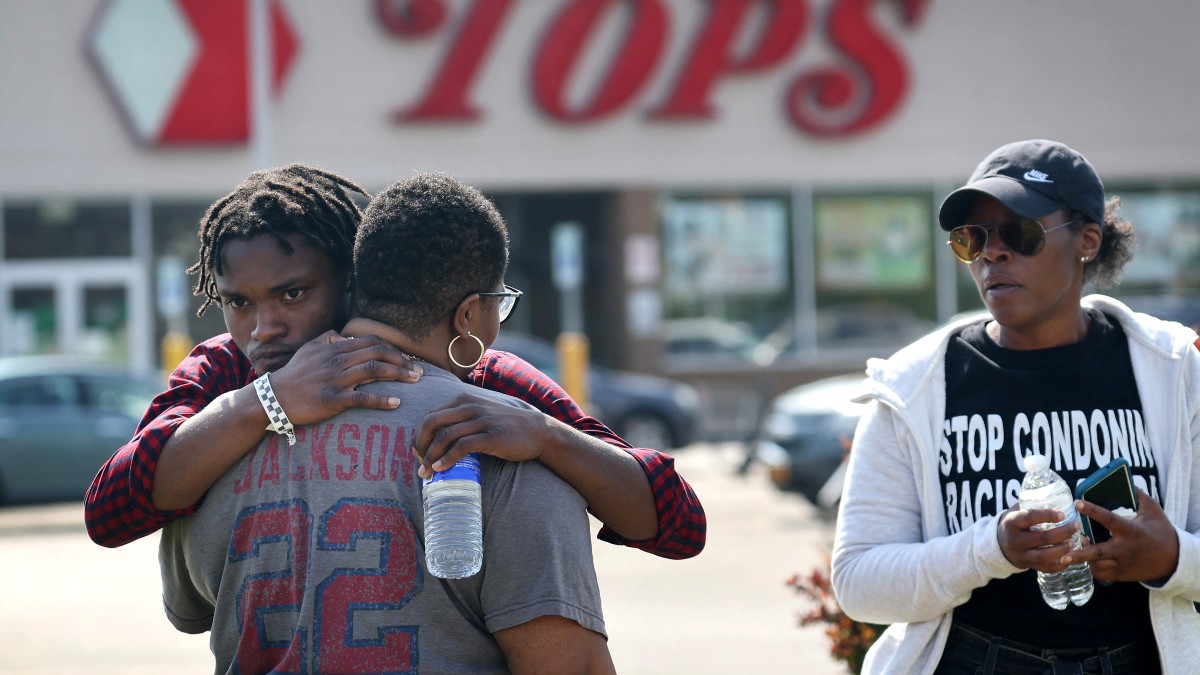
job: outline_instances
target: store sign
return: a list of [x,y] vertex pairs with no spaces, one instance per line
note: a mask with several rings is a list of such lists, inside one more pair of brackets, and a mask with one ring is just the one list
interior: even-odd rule
[[[247,0],[111,0],[102,4],[87,38],[87,50],[127,120],[137,140],[149,145],[245,143],[250,135],[249,18]],[[272,90],[278,94],[297,49],[297,40],[280,1],[269,0],[272,41]]]
[[[821,137],[852,136],[877,126],[895,112],[909,87],[909,74],[905,59],[891,37],[878,26],[873,12],[878,4],[900,12],[900,24],[907,29],[915,28],[923,17],[929,0],[831,0],[818,24],[811,0],[708,0],[706,18],[698,24],[686,56],[673,73],[665,101],[645,101],[641,96],[661,61],[674,22],[665,0],[568,0],[549,18],[535,47],[530,75],[534,103],[546,116],[564,123],[585,123],[601,120],[634,106],[658,120],[699,120],[717,115],[712,92],[723,78],[787,68],[789,59],[804,49],[807,40],[823,39],[839,57],[830,63],[794,72],[780,96],[791,124],[802,132]],[[397,122],[478,120],[485,112],[470,92],[517,0],[473,0],[463,6],[452,41],[427,88],[416,102],[396,112]],[[411,39],[449,30],[450,10],[446,0],[376,0],[376,14],[382,26],[399,39]],[[584,104],[572,104],[566,99],[584,56],[584,47],[613,11],[629,13],[622,39],[607,56],[607,69]],[[744,31],[757,30],[746,50]]]

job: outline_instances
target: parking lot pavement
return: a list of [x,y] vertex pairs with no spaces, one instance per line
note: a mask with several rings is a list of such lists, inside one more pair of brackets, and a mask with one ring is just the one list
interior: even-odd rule
[[43,505],[24,505],[0,507],[0,536],[18,536],[23,534],[44,533],[55,531],[67,532],[72,531],[83,531],[83,519],[82,504],[72,502]]
[[85,534],[81,503],[52,504],[47,506],[0,507],[0,613],[0,631],[5,646],[0,651],[0,672],[9,675],[57,675],[81,673],[88,675],[208,675],[214,670],[206,636],[185,635],[174,630],[163,615],[157,560],[157,534],[114,550],[94,545]]
[[728,673],[801,673],[816,675],[843,675],[846,668],[828,655],[828,641],[820,626],[798,627],[797,618],[809,605],[785,584],[788,578],[823,564],[832,539],[832,525],[798,495],[781,493],[771,486],[762,466],[752,466],[744,476],[735,472],[743,457],[741,444],[697,444],[674,453],[679,473],[693,486],[705,507],[709,525],[706,549],[695,559],[668,561],[633,550],[600,544],[594,547],[612,653],[620,674]]

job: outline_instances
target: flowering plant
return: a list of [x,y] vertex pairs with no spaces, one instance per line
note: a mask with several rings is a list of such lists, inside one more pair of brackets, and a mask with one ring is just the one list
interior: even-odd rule
[[[812,570],[807,576],[795,575],[787,581],[787,585],[808,599],[812,605],[808,612],[799,616],[799,625],[806,626],[817,623],[827,623],[825,631],[831,642],[831,654],[836,660],[845,662],[850,672],[856,675],[861,672],[866,653],[886,626],[855,621],[846,615],[839,603],[833,590],[830,575],[830,562],[826,556],[825,564]],[[848,457],[852,441],[844,436],[841,440]]]
[[824,632],[829,637],[831,644],[830,654],[837,660],[845,662],[850,672],[856,675],[861,672],[865,654],[885,627],[851,620],[842,610],[834,594],[827,565],[823,568],[816,568],[806,576],[795,575],[787,581],[787,585],[810,600],[812,605],[809,611],[799,617],[799,624],[804,627],[818,622],[827,624]]

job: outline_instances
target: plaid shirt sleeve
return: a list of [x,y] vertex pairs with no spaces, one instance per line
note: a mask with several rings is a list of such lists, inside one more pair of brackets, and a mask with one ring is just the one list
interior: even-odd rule
[[249,362],[236,347],[228,333],[210,339],[196,346],[169,377],[167,390],[156,396],[140,422],[133,438],[118,450],[100,469],[86,492],[84,504],[84,517],[89,536],[98,544],[108,547],[118,547],[154,532],[173,520],[193,512],[198,505],[176,511],[160,511],[153,506],[151,495],[152,479],[163,448],[176,428],[222,394],[242,387],[249,381],[252,371]]
[[653,539],[638,541],[626,540],[605,525],[597,538],[610,543],[632,547],[666,558],[679,559],[694,557],[702,551],[706,541],[706,518],[702,505],[692,488],[675,470],[673,457],[655,450],[634,448],[595,418],[588,416],[557,383],[514,354],[490,350],[471,375],[471,382],[477,386],[513,396],[529,403],[539,410],[589,435],[627,451],[640,463],[649,480],[658,514],[658,534]]

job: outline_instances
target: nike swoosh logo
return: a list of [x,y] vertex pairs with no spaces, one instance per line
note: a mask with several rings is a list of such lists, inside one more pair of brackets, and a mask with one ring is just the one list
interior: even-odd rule
[[1048,183],[1053,183],[1053,181],[1047,178],[1045,173],[1034,170],[1029,170],[1023,176],[1025,180],[1033,182]]

